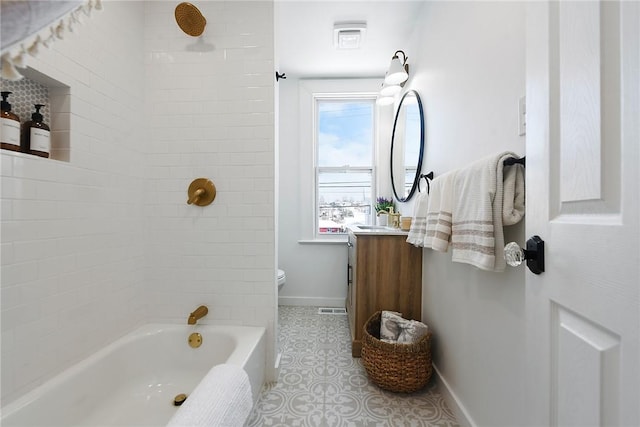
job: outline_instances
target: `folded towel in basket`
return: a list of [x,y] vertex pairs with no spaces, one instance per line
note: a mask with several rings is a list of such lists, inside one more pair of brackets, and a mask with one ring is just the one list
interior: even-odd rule
[[405,343],[405,344],[417,342],[428,333],[428,327],[424,323],[414,320],[406,320],[400,325],[401,331],[396,342],[401,343]]
[[388,342],[396,342],[400,334],[401,330],[398,324],[404,319],[401,317],[401,313],[390,311],[382,311],[381,315],[380,332],[380,337],[381,341]]
[[400,313],[389,311],[382,311],[381,315],[380,332],[380,340],[389,343],[405,343],[405,344],[417,342],[421,338],[428,333],[428,328],[424,323],[414,320],[409,320],[402,318]]

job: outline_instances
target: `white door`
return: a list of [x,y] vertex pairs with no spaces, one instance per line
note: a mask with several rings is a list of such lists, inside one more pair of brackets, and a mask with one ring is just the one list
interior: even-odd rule
[[640,1],[590,1],[530,2],[527,11],[527,101],[526,236],[539,235],[545,242],[546,271],[538,276],[528,272],[526,281],[527,335],[527,423],[536,426],[640,426],[640,268],[639,248],[640,88]]

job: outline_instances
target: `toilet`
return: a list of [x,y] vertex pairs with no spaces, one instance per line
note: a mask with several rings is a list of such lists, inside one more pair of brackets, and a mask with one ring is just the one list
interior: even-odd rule
[[284,271],[280,269],[278,269],[277,283],[278,285],[278,291],[280,291],[284,285],[286,281],[286,276]]

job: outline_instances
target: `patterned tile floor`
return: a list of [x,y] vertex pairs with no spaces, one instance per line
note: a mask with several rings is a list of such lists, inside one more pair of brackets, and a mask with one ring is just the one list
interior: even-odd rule
[[350,336],[347,315],[319,315],[317,307],[279,306],[279,344],[282,352],[280,377],[277,383],[266,385],[247,423],[249,427],[266,426],[370,427],[439,426],[451,427],[458,426],[456,419],[432,383],[423,390],[413,394],[396,394],[382,390],[369,381],[360,359],[351,357]]

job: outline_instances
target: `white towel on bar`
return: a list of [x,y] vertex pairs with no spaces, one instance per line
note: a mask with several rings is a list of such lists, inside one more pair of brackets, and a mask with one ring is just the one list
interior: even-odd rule
[[253,405],[251,387],[248,376],[241,367],[228,364],[221,364],[213,367],[197,386],[167,424],[168,427],[198,427],[202,426],[237,427],[242,427],[249,416]]
[[447,252],[451,235],[453,190],[454,182],[457,171],[455,170],[446,173],[434,179],[431,184],[431,194],[427,212],[426,235],[423,247],[431,248],[438,251]]
[[502,219],[504,227],[518,223],[524,216],[525,210],[525,191],[524,166],[520,164],[515,164],[505,168],[503,174],[503,187],[504,191]]
[[[493,271],[503,271],[506,265],[503,255],[504,251],[503,218],[504,201],[503,162],[506,158],[518,156],[510,152],[505,152],[481,159],[458,171],[454,184],[455,195],[453,213],[452,236],[452,261],[457,262],[467,263],[484,270]],[[513,183],[513,193],[509,194],[510,200],[507,205],[514,206],[520,203],[519,199],[515,202],[516,195],[524,197],[524,180],[520,179],[522,186],[522,191],[516,189],[516,183]],[[522,168],[516,167],[516,172],[506,175],[511,180],[515,180]],[[511,181],[506,186],[512,188]],[[515,219],[518,215],[510,214]]]
[[429,199],[429,194],[426,192],[422,193],[419,193],[416,199],[413,213],[413,217],[408,235],[406,241],[414,246],[421,247],[423,246],[426,229],[426,218]]

